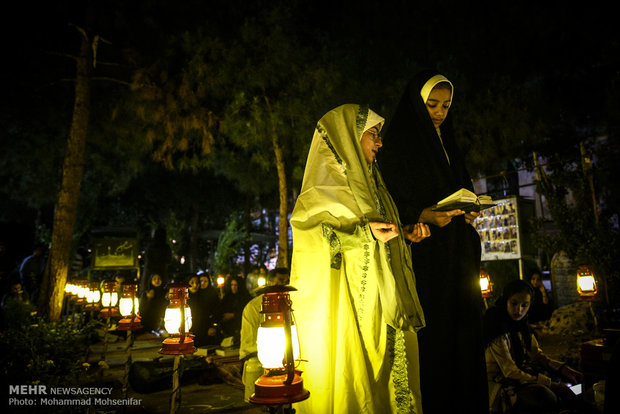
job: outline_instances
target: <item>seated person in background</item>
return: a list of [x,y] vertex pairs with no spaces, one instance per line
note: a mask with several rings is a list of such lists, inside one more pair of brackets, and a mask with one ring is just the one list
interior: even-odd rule
[[162,280],[159,274],[153,274],[146,290],[142,293],[139,304],[141,320],[142,325],[147,332],[150,331],[159,335],[159,330],[162,326],[162,322],[168,302],[166,298],[166,290],[163,285]]
[[[254,392],[254,383],[264,372],[261,364],[257,356],[257,331],[262,319],[261,311],[263,294],[260,294],[248,302],[243,311],[242,318],[239,357],[243,362],[242,379],[245,386],[245,401],[249,401],[249,399]],[[286,285],[289,283],[290,273],[287,268],[277,268],[269,272],[266,284],[270,286],[281,285]]]
[[556,413],[562,408],[569,407],[575,409],[579,404],[579,400],[567,386],[551,378],[565,378],[574,384],[583,382],[583,375],[565,364],[547,357],[541,349],[528,323],[527,316],[533,294],[533,290],[530,284],[522,280],[514,280],[505,286],[503,293],[494,306],[487,310],[483,322],[485,353],[489,391],[490,413],[505,412],[509,409],[511,413]]
[[219,343],[219,338],[217,337],[215,313],[219,302],[215,289],[211,287],[208,276],[204,275],[194,275],[189,280],[189,297],[188,301],[192,315],[192,326],[191,331],[195,336],[194,341],[196,346],[213,345]]
[[546,289],[542,282],[541,273],[535,272],[530,276],[530,282],[533,288],[533,292],[532,301],[528,315],[529,322],[534,323],[547,320],[551,317],[552,311],[551,303]]
[[203,312],[204,312],[203,319],[205,320],[205,324],[208,326],[207,335],[205,339],[205,344],[210,345],[219,344],[221,339],[218,335],[217,328],[218,327],[217,320],[217,313],[219,308],[220,300],[217,289],[213,285],[207,272],[200,275],[200,289],[201,301],[204,305]]
[[250,300],[252,296],[247,292],[243,278],[232,276],[226,280],[224,287],[224,295],[220,303],[219,310],[219,327],[223,337],[228,337],[232,336],[235,344],[239,344],[241,325],[241,318],[244,307]]

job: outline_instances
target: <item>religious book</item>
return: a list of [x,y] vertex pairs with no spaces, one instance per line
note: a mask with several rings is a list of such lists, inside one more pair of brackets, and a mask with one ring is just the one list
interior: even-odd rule
[[463,188],[438,202],[432,209],[434,211],[447,211],[459,209],[468,212],[475,211],[473,212],[478,212],[484,209],[494,206],[495,204],[490,196],[478,196],[474,193],[464,188]]

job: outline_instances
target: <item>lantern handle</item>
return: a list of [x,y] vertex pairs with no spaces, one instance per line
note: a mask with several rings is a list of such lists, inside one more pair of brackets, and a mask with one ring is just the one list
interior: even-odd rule
[[286,343],[286,353],[285,368],[287,373],[287,377],[283,384],[288,385],[292,384],[295,374],[295,366],[292,343],[291,324],[291,302],[286,295],[281,297],[281,301],[283,313],[284,326],[284,330]]

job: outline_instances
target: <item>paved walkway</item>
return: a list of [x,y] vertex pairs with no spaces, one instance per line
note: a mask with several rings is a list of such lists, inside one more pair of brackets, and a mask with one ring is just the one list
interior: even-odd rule
[[[97,413],[170,413],[171,409],[170,399],[173,387],[154,392],[137,392],[134,388],[144,389],[143,383],[132,387],[129,378],[125,381],[125,373],[127,357],[127,344],[123,334],[119,336],[110,335],[112,342],[108,343],[104,359],[109,368],[101,370],[98,380],[91,386],[111,388],[111,394],[102,397],[109,398],[110,405],[93,407],[90,411]],[[223,366],[221,370],[213,369],[199,379],[194,371],[193,379],[181,386],[181,403],[175,413],[264,413],[263,407],[253,405],[243,401],[243,387],[238,376],[239,363],[235,363],[235,358],[227,358],[228,366]],[[172,364],[175,356],[163,356],[158,353],[163,339],[150,334],[136,335],[131,353],[133,363],[151,362],[157,360],[161,365]],[[104,350],[104,343],[99,343],[91,346],[88,360],[93,368],[100,366]],[[184,364],[196,363],[205,358],[205,349],[197,354],[185,356]],[[123,383],[129,384],[125,395],[123,391]]]

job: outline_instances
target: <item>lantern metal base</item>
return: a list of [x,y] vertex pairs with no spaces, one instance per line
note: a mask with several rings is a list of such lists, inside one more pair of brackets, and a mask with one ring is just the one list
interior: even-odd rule
[[121,316],[116,308],[111,308],[107,307],[100,310],[99,315],[101,317],[116,317]]
[[140,318],[136,317],[137,318],[126,318],[122,319],[119,321],[116,329],[119,331],[127,331],[129,330],[134,331],[142,328],[141,322]]
[[250,397],[249,402],[253,404],[260,405],[277,406],[286,404],[290,404],[302,401],[309,397],[310,391],[303,389],[303,380],[301,377],[301,371],[295,370],[295,375],[291,384],[286,386],[285,382],[287,374],[277,375],[262,375],[255,383],[255,393]]
[[162,348],[158,352],[164,355],[181,355],[192,354],[196,352],[193,339],[193,335],[186,335],[183,342],[180,342],[180,337],[169,337],[164,340],[162,344]]

